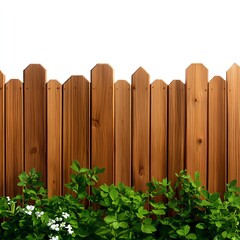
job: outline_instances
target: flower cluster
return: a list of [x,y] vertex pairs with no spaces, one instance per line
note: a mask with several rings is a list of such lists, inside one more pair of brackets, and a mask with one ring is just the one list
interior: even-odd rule
[[[61,230],[67,230],[68,234],[71,235],[74,233],[74,232],[71,225],[70,224],[63,221],[64,220],[71,216],[68,213],[64,212],[62,214],[62,217],[57,217],[54,219],[49,219],[48,224],[47,224],[51,230],[58,232]],[[58,240],[58,236],[53,236],[51,235],[49,236],[51,240]]]
[[35,206],[31,205],[27,205],[24,209],[23,207],[23,212],[29,215],[32,215],[32,213],[34,210]]

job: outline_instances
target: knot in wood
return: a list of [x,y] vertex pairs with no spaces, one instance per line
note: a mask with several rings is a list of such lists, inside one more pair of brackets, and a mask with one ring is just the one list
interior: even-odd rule
[[200,145],[201,144],[203,140],[201,139],[203,138],[198,138],[197,141]]
[[99,121],[94,119],[92,121],[92,126],[95,127],[99,127]]
[[139,175],[142,176],[143,176],[144,172],[144,171],[141,167],[139,170]]
[[30,152],[33,154],[37,152],[37,147],[33,147]]

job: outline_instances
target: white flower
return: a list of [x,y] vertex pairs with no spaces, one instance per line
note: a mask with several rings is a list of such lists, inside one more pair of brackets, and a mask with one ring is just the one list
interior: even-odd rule
[[40,218],[44,213],[43,211],[39,212],[38,210],[36,213],[35,211],[35,215],[38,217],[36,218]]
[[35,207],[36,206],[31,205],[27,205],[26,208],[28,211],[33,211]]
[[62,228],[66,226],[66,222],[61,222],[60,225],[61,229]]
[[72,231],[72,227],[69,223],[67,226],[64,227],[68,230],[68,232],[70,235],[74,233],[73,229]]
[[48,236],[50,237],[49,240],[59,240],[59,237],[57,236]]
[[53,224],[49,227],[53,230],[58,231],[60,230],[59,225],[60,224]]
[[53,224],[55,224],[55,220],[51,219],[49,219],[49,221],[47,225],[50,226]]
[[64,212],[62,212],[62,216],[66,219],[70,216],[68,213]]
[[61,216],[60,218],[56,217],[55,219],[57,222],[61,222],[62,220]]

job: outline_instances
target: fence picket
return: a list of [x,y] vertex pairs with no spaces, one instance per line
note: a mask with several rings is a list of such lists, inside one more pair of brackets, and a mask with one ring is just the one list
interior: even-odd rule
[[186,100],[185,91],[185,84],[178,80],[174,80],[169,86],[168,107],[168,161],[168,179],[170,179],[173,187],[177,179],[175,175],[177,173],[184,169],[185,153],[185,119],[186,109],[185,104]]
[[[82,167],[89,167],[89,148],[90,150],[89,141],[89,127],[90,129],[89,120],[89,81],[82,76],[72,76],[63,86],[63,185],[70,181],[70,175],[72,171],[70,167],[74,159],[78,161]],[[64,186],[63,193],[69,192]]]
[[155,80],[151,85],[151,176],[158,180],[162,181],[162,179],[167,177],[167,87],[166,83],[161,80]]
[[123,182],[126,185],[131,186],[131,87],[129,83],[122,80],[120,80],[115,83],[115,91],[114,95],[115,99],[115,183]]
[[100,168],[105,168],[105,172],[101,174],[99,180],[99,184],[105,183],[109,184],[113,183],[114,176],[113,166],[114,168],[114,142],[113,144],[114,136],[114,93],[113,72],[112,68],[106,64],[98,64],[91,70],[92,90],[91,95],[92,99],[91,106],[92,113],[91,117],[92,143],[92,163],[92,167],[96,166]]
[[5,76],[0,70],[0,196],[4,196],[5,194],[5,153],[4,148],[5,150],[5,141],[4,134],[5,136],[4,121],[5,114],[4,103],[5,105],[4,100],[5,96],[4,92]]
[[201,64],[192,64],[187,68],[186,73],[186,100],[187,120],[186,133],[186,167],[189,173],[193,177],[195,172],[198,171],[201,173],[201,183],[206,186],[207,182],[207,105],[208,99],[207,95],[208,85],[208,70]]
[[239,137],[240,125],[239,107],[240,101],[239,102],[240,91],[240,83],[239,85],[240,77],[240,67],[235,63],[227,72],[227,83],[228,91],[227,89],[228,107],[227,105],[228,111],[228,181],[236,179],[239,185],[240,181],[240,163],[239,165],[240,159],[240,135]]
[[24,169],[23,148],[23,85],[21,81],[16,79],[12,79],[6,83],[5,88],[5,97],[6,95],[5,101],[6,107],[5,111],[6,135],[6,160],[7,158],[6,165],[6,195],[12,197],[22,193],[22,187],[17,187],[17,183],[19,182],[18,175],[21,174]]
[[132,76],[132,178],[133,182],[132,183],[135,187],[136,190],[145,191],[146,189],[146,184],[149,180],[150,162],[150,104],[150,88],[149,75],[143,68],[139,68]]
[[47,170],[52,174],[47,174],[47,181],[48,195],[50,196],[57,195],[62,195],[62,85],[58,81],[54,80],[50,80],[47,84],[47,135],[48,143],[47,150],[48,148],[47,155]]
[[208,123],[209,127],[208,134],[209,138],[208,147],[208,190],[211,192],[219,192],[223,198],[225,190],[225,186],[227,178],[226,173],[226,138],[226,88],[225,90],[226,85],[225,80],[220,77],[216,76],[209,82],[209,94]]

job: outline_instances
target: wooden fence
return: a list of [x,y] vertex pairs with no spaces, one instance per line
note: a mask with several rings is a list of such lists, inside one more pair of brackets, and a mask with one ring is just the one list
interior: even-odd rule
[[168,85],[161,80],[156,80],[150,84],[150,76],[143,68],[139,68],[132,76],[131,84],[124,80],[120,80],[114,83],[112,68],[106,64],[98,64],[91,70],[91,83],[82,76],[72,76],[62,85],[56,80],[46,81],[46,71],[41,65],[31,64],[24,71],[23,83],[19,80],[13,79],[5,83],[5,76],[0,72],[0,195],[7,195],[12,196],[21,192],[21,188],[16,187],[18,176],[23,170],[28,171],[33,167],[42,173],[42,177],[49,191],[49,195],[58,195],[66,193],[64,185],[69,179],[71,172],[70,167],[72,160],[78,160],[82,166],[89,167],[97,166],[106,168],[105,172],[100,178],[100,183],[117,183],[121,181],[128,185],[132,185],[138,190],[145,190],[147,182],[153,177],[161,181],[165,176],[175,182],[175,173],[186,168],[191,175],[198,170],[201,175],[202,184],[208,187],[210,191],[224,192],[226,182],[236,178],[240,183],[240,67],[235,64],[227,71],[226,81],[217,75],[208,82],[208,70],[201,64],[192,64],[186,70],[186,84],[178,80],[174,80]]

